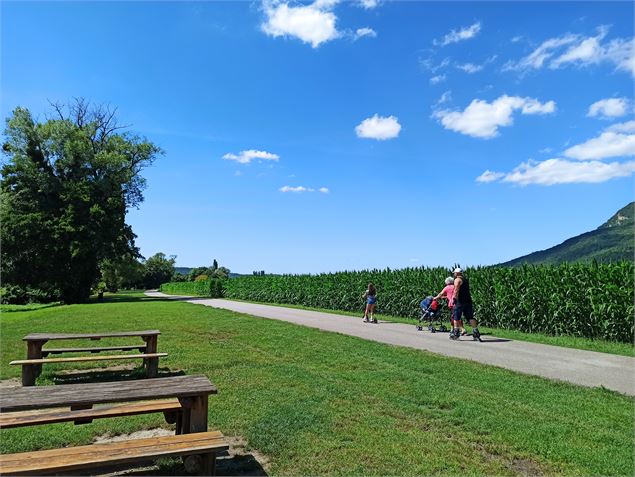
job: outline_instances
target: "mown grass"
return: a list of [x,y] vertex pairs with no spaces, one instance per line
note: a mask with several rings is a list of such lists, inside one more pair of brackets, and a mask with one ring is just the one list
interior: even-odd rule
[[[1,316],[1,378],[18,377],[21,370],[7,363],[26,354],[22,336],[31,332],[84,332],[160,328],[159,349],[170,354],[162,363],[162,372],[183,370],[189,374],[205,374],[218,386],[219,394],[210,398],[210,427],[247,440],[249,447],[268,455],[270,475],[633,475],[634,399],[602,389],[589,389],[411,349],[395,347],[352,337],[170,300],[153,300],[130,294],[87,305],[60,306]],[[90,442],[94,435],[124,433],[165,424],[160,416],[141,416],[132,418],[104,420],[81,426],[66,424],[0,431],[2,453]],[[60,372],[69,366],[48,365],[38,380],[38,386],[64,381]]]
[[[478,328],[482,334],[490,334],[502,338],[517,340],[584,350],[627,356],[635,356],[635,346],[631,343],[624,343],[578,337],[566,336],[553,336],[540,333],[528,333],[512,330],[482,326]],[[253,302],[249,303],[259,303],[259,304],[291,308],[360,317],[364,314],[361,305],[359,312],[355,312],[308,307],[300,305],[292,305],[275,303]],[[418,322],[413,319],[377,313],[376,317],[381,320],[400,323],[411,324],[415,324]],[[444,323],[449,330],[450,327],[449,320]],[[249,302],[244,300],[231,299],[235,301]],[[469,332],[469,326],[466,326]]]

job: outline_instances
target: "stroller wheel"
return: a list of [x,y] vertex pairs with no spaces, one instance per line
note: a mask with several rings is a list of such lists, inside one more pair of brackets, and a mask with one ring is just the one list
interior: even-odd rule
[[431,333],[436,333],[436,329],[433,327],[431,327],[430,330]]
[[420,326],[416,326],[417,331],[421,331],[424,329]]
[[440,328],[441,333],[442,332],[446,332],[447,330],[447,329],[443,324]]

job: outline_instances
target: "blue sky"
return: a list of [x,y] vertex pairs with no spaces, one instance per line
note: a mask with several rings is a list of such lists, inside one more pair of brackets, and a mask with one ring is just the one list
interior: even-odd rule
[[2,115],[5,119],[16,106],[25,106],[43,120],[49,103],[79,97],[118,107],[118,119],[166,151],[144,174],[148,182],[144,203],[128,215],[143,255],[175,254],[181,267],[208,264],[215,258],[235,272],[317,272],[380,267],[493,264],[548,247],[598,226],[634,197],[635,123],[633,119],[633,79],[635,68],[632,2],[517,2],[457,3],[319,0],[315,2],[3,2],[1,6],[2,36]]

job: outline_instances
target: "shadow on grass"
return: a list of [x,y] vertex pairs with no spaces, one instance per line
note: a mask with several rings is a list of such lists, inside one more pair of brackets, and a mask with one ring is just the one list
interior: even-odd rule
[[0,313],[12,313],[30,311],[34,311],[43,309],[48,308],[61,306],[63,304],[60,302],[53,302],[55,303],[44,304],[22,305],[0,305]]
[[[226,453],[220,453],[217,455],[216,468],[216,475],[227,476],[266,476],[268,475],[262,466],[252,454],[230,456]],[[181,459],[175,458],[159,460],[156,466],[126,470],[124,466],[108,469],[115,472],[107,475],[128,476],[180,476],[189,475],[186,470]]]
[[[145,370],[141,367],[132,369],[112,370],[89,370],[69,373],[55,374],[48,377],[56,384],[76,384],[83,383],[106,382],[136,380],[147,379]],[[186,373],[182,370],[177,370],[173,371],[165,368],[159,369],[157,377],[168,377],[185,375]]]

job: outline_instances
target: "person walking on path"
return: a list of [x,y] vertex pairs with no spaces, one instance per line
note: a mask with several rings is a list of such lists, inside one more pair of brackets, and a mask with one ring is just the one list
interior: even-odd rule
[[460,330],[463,326],[462,316],[469,320],[472,330],[473,339],[480,341],[480,332],[478,331],[477,324],[473,314],[473,306],[468,279],[463,276],[463,272],[461,268],[454,269],[454,292],[453,296],[454,300],[453,319],[454,317],[453,329],[450,335],[450,339],[458,340],[460,335]]
[[[362,295],[366,302],[366,306],[363,318],[363,322],[377,323],[377,319],[373,317],[376,304],[376,289],[373,283],[369,283],[366,292]],[[370,319],[368,318],[370,313]]]
[[[450,314],[450,329],[453,330],[454,326],[453,308],[454,306],[453,300],[454,288],[454,279],[451,277],[447,277],[445,280],[445,286],[442,290],[438,295],[433,298],[437,300],[444,297],[447,301]],[[464,328],[461,328],[461,334],[464,335],[465,333]]]

